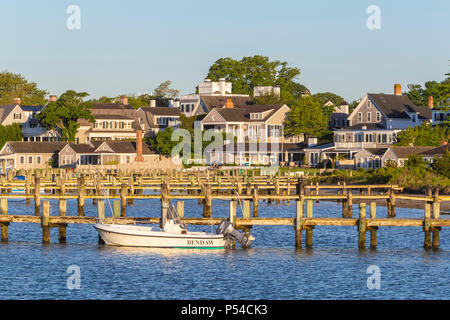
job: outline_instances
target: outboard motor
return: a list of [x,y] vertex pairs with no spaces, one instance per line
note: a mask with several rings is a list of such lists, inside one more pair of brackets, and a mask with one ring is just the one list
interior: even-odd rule
[[247,248],[249,248],[252,243],[254,239],[249,233],[244,233],[237,231],[229,221],[224,219],[220,223],[216,231],[217,234],[222,234],[226,237],[229,237],[241,243],[242,247]]

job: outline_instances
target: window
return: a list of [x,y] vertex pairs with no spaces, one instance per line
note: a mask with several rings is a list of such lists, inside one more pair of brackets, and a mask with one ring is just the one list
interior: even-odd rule
[[376,120],[377,122],[381,121],[381,114],[382,113],[378,112],[376,114]]
[[369,99],[367,102],[367,108],[369,108],[370,110],[371,106],[371,102]]
[[128,155],[126,157],[126,163],[130,163],[131,161],[131,157],[132,156]]
[[360,112],[358,112],[358,122],[362,122],[362,113]]
[[14,113],[13,116],[14,119],[21,119],[21,114],[19,113]]
[[373,142],[373,135],[371,134],[366,134],[365,137],[365,142]]
[[371,122],[371,112],[368,112],[367,115],[367,122]]
[[29,156],[28,161],[29,164],[32,164],[33,162],[33,157],[31,156]]
[[20,156],[20,163],[23,164],[25,163],[25,157],[24,156]]
[[37,156],[36,158],[36,162],[37,164],[41,164],[41,156]]

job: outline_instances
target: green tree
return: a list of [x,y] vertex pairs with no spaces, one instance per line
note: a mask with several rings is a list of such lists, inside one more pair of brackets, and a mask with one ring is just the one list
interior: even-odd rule
[[433,107],[448,110],[450,107],[450,79],[449,75],[450,73],[446,73],[447,78],[440,82],[436,81],[429,81],[425,82],[423,89],[422,86],[417,84],[408,84],[408,91],[406,94],[416,105],[420,105],[425,106],[428,104],[428,97],[433,95]]
[[447,178],[450,178],[450,151],[446,150],[443,156],[439,158],[438,156],[434,159],[432,167],[434,172],[438,174]]
[[160,154],[166,154],[170,155],[172,150],[179,142],[175,141],[172,141],[171,136],[172,138],[173,129],[172,127],[168,127],[167,129],[159,131],[156,135],[156,136],[149,138],[150,148]]
[[295,135],[304,134],[306,139],[312,136],[319,136],[325,132],[328,125],[327,120],[322,110],[322,106],[321,101],[311,96],[300,99],[291,106],[291,110],[288,115],[284,123],[285,127],[284,129],[285,135]]
[[78,93],[72,90],[69,90],[64,93],[54,102],[48,104],[37,117],[41,124],[47,129],[58,129],[62,132],[63,140],[74,142],[76,133],[79,127],[77,120],[80,119],[84,119],[93,123],[95,120],[91,113],[91,103],[83,101],[84,98],[88,96],[88,94],[84,92]]
[[210,67],[208,72],[207,77],[213,81],[217,81],[221,78],[225,78],[228,81],[232,82],[233,88],[233,93],[238,94],[244,94],[253,95],[253,89],[257,86],[276,86],[280,87],[280,103],[288,103],[302,96],[301,95],[310,92],[307,88],[294,81],[300,74],[300,69],[293,67],[289,67],[287,62],[276,61],[271,61],[268,57],[256,55],[251,57],[244,57],[240,60],[235,60],[231,58],[220,58]]
[[20,123],[15,123],[10,125],[4,126],[0,125],[0,148],[2,148],[7,141],[21,141],[22,139],[22,128]]
[[413,127],[409,127],[399,133],[397,137],[398,141],[396,145],[403,146],[439,146],[443,140],[447,140],[448,138],[447,127],[434,126],[434,127],[429,124],[424,122],[419,126]]
[[28,82],[22,75],[18,74],[11,73],[7,71],[0,72],[0,105],[9,104],[13,103],[14,98],[20,98],[23,105],[41,105],[46,103],[45,96],[49,93],[45,90],[41,90],[37,88],[37,84],[33,82]]

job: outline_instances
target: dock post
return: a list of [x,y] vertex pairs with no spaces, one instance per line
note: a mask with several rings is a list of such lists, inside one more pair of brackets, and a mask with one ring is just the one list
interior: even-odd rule
[[302,247],[302,231],[303,227],[304,207],[304,199],[302,194],[299,199],[296,203],[296,222],[295,229],[296,233],[295,242],[295,247],[301,249]]
[[358,230],[358,248],[363,249],[365,248],[366,240],[366,204],[364,203],[360,203],[359,205],[359,209]]
[[42,235],[42,241],[45,245],[50,243],[50,229],[49,225],[50,217],[50,205],[48,200],[44,200],[43,203],[43,207],[41,219]]
[[[134,184],[134,178],[132,173],[129,178],[129,182],[128,182],[130,189],[129,193],[130,195],[134,195],[135,191]],[[134,198],[131,198],[127,201],[129,205],[135,204],[134,203]]]
[[212,215],[212,202],[211,189],[211,185],[209,182],[204,185],[204,195],[205,197],[203,203],[203,217],[211,217]]
[[168,182],[168,177],[165,177],[163,182],[161,185],[161,216],[160,227],[163,228],[166,223],[168,210],[169,210],[170,202],[169,196],[170,192],[170,188]]
[[[60,225],[59,228],[59,243],[66,243],[66,228],[67,224],[63,225]],[[59,202],[59,216],[66,216],[67,199],[60,199]]]
[[126,200],[127,190],[127,185],[124,183],[122,183],[121,186],[121,216],[124,217],[126,216],[126,208],[127,204]]
[[389,193],[390,200],[390,204],[391,210],[390,208],[391,217],[395,217],[396,216],[396,212],[395,207],[396,206],[395,199],[395,191],[393,187],[391,187]]
[[[347,218],[348,214],[348,198],[344,200],[342,200],[342,216],[343,218]],[[347,196],[347,189],[343,188],[342,189],[342,194],[343,196]]]
[[[236,201],[233,199],[230,200],[229,211],[229,220],[233,227],[236,227]],[[231,242],[231,248],[234,249],[236,248],[236,242],[235,240]]]
[[[371,249],[375,249],[377,246],[377,231],[378,227],[377,226],[373,226],[369,228],[370,232],[370,247]],[[371,202],[370,205],[370,218],[372,219],[376,219],[376,202]]]
[[304,208],[304,203],[305,183],[303,178],[298,178],[297,184],[296,187],[296,193],[299,197],[299,198],[296,202],[296,213],[295,230],[296,234],[295,239],[295,247],[301,249],[302,247],[302,232],[303,228]]
[[[313,245],[313,230],[314,226],[309,226],[306,230],[306,246],[307,248],[311,248]],[[313,200],[309,199],[305,202],[307,203],[306,208],[307,208],[306,213],[306,218],[312,218],[313,216]]]
[[[8,242],[8,230],[9,222],[5,222],[1,223],[1,242]],[[6,198],[1,198],[0,201],[0,215],[5,216],[8,214],[8,199]]]
[[425,235],[424,244],[424,248],[430,248],[431,246],[431,204],[428,202],[425,203],[424,217],[424,221],[423,230]]
[[113,200],[113,217],[116,218],[120,218],[121,214],[121,201],[119,200]]
[[[105,219],[105,204],[104,200],[99,200],[97,202],[98,218],[102,223]],[[102,238],[98,234],[98,244],[101,245],[105,244],[105,243]]]
[[[434,198],[432,206],[432,213],[433,219],[439,219],[440,217],[440,213],[439,194],[439,190],[437,187],[435,190]],[[433,227],[432,230],[433,233],[432,238],[432,248],[434,249],[438,249],[439,247],[439,235],[441,228],[442,227]]]
[[27,169],[26,174],[25,190],[26,196],[26,204],[29,205],[30,203],[31,202],[29,197],[31,193],[30,190],[31,189],[30,187],[31,183],[32,175],[29,169],[28,171]]
[[177,213],[180,218],[184,218],[184,201],[177,201],[176,205]]
[[35,210],[35,216],[40,216],[40,178],[36,176],[35,179],[35,188],[34,192]]
[[253,217],[258,217],[258,210],[259,200],[258,185],[254,185],[253,192]]
[[83,216],[85,215],[84,211],[85,199],[85,195],[86,191],[85,186],[85,178],[84,176],[77,178],[78,186],[78,196],[77,200],[78,206],[78,216]]
[[347,192],[347,197],[348,209],[347,214],[348,218],[352,218],[353,211],[352,210],[353,203],[352,198],[352,189],[348,189]]

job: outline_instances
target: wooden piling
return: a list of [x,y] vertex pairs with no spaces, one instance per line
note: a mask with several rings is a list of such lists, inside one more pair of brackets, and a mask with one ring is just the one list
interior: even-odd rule
[[[236,201],[232,200],[230,200],[229,207],[229,220],[231,224],[235,227],[236,227]],[[233,241],[231,243],[231,248],[235,248],[236,247],[236,243],[237,242]]]
[[50,218],[50,204],[48,200],[44,200],[43,202],[42,209],[41,223],[42,231],[42,241],[45,245],[50,243],[50,228],[49,224]]
[[36,176],[35,179],[34,188],[34,193],[35,211],[35,216],[40,216],[40,178]]
[[176,206],[177,213],[180,218],[184,218],[184,203],[185,205],[184,201],[177,201]]
[[348,206],[347,213],[348,218],[352,218],[352,214],[353,212],[352,208],[353,206],[352,193],[352,189],[348,189],[347,192],[347,202]]
[[[1,224],[0,222],[1,228],[1,242],[8,242],[8,230],[9,222],[2,222]],[[8,199],[6,198],[1,198],[0,201],[0,215],[4,216],[8,215]]]
[[258,217],[258,213],[259,199],[258,187],[256,184],[253,189],[253,217]]
[[78,195],[77,200],[78,208],[77,212],[78,216],[84,216],[85,214],[85,209],[84,211],[85,203],[85,197],[86,193],[85,184],[85,178],[84,176],[77,178],[78,188]]
[[366,204],[364,203],[360,203],[359,205],[359,209],[358,230],[358,248],[362,249],[365,248],[366,240]]
[[[348,197],[347,199],[342,201],[342,216],[343,218],[347,218],[348,214]],[[347,194],[347,190],[344,188],[342,188],[342,193],[344,196],[348,196]]]
[[203,204],[203,217],[212,217],[212,200],[211,189],[211,185],[210,183],[206,183],[204,186],[204,196],[205,196]]
[[[306,230],[306,246],[307,248],[311,248],[313,245],[313,230],[314,226],[308,226],[308,228]],[[313,200],[310,200],[310,199],[306,201],[306,218],[312,218],[313,216]]]
[[429,202],[425,203],[424,216],[423,229],[425,237],[424,240],[424,248],[430,248],[431,246],[431,205]]
[[[97,208],[98,214],[97,216],[100,222],[105,220],[105,202],[102,200],[98,200],[97,203]],[[105,244],[105,243],[102,238],[98,234],[98,244],[101,245]]]
[[[440,213],[439,194],[439,190],[437,187],[435,190],[434,198],[432,206],[432,215],[433,219],[439,219],[440,217]],[[432,230],[433,234],[432,235],[432,248],[435,249],[439,248],[439,232],[440,234],[441,227],[433,227]]]
[[113,217],[115,218],[119,218],[121,215],[121,201],[119,200],[113,200]]
[[[370,247],[371,249],[375,249],[377,246],[377,231],[378,227],[374,226],[373,226],[369,228],[370,232]],[[376,204],[375,202],[371,202],[370,205],[370,218],[372,219],[376,219]]]
[[[66,230],[67,224],[63,225],[61,225],[58,227],[59,231],[59,242],[62,243],[66,243]],[[60,199],[59,202],[59,216],[64,217],[62,216],[66,216],[67,199]]]
[[120,193],[121,199],[121,216],[124,217],[126,216],[126,208],[127,204],[126,200],[127,192],[127,185],[124,183],[122,183],[121,186],[121,195]]

